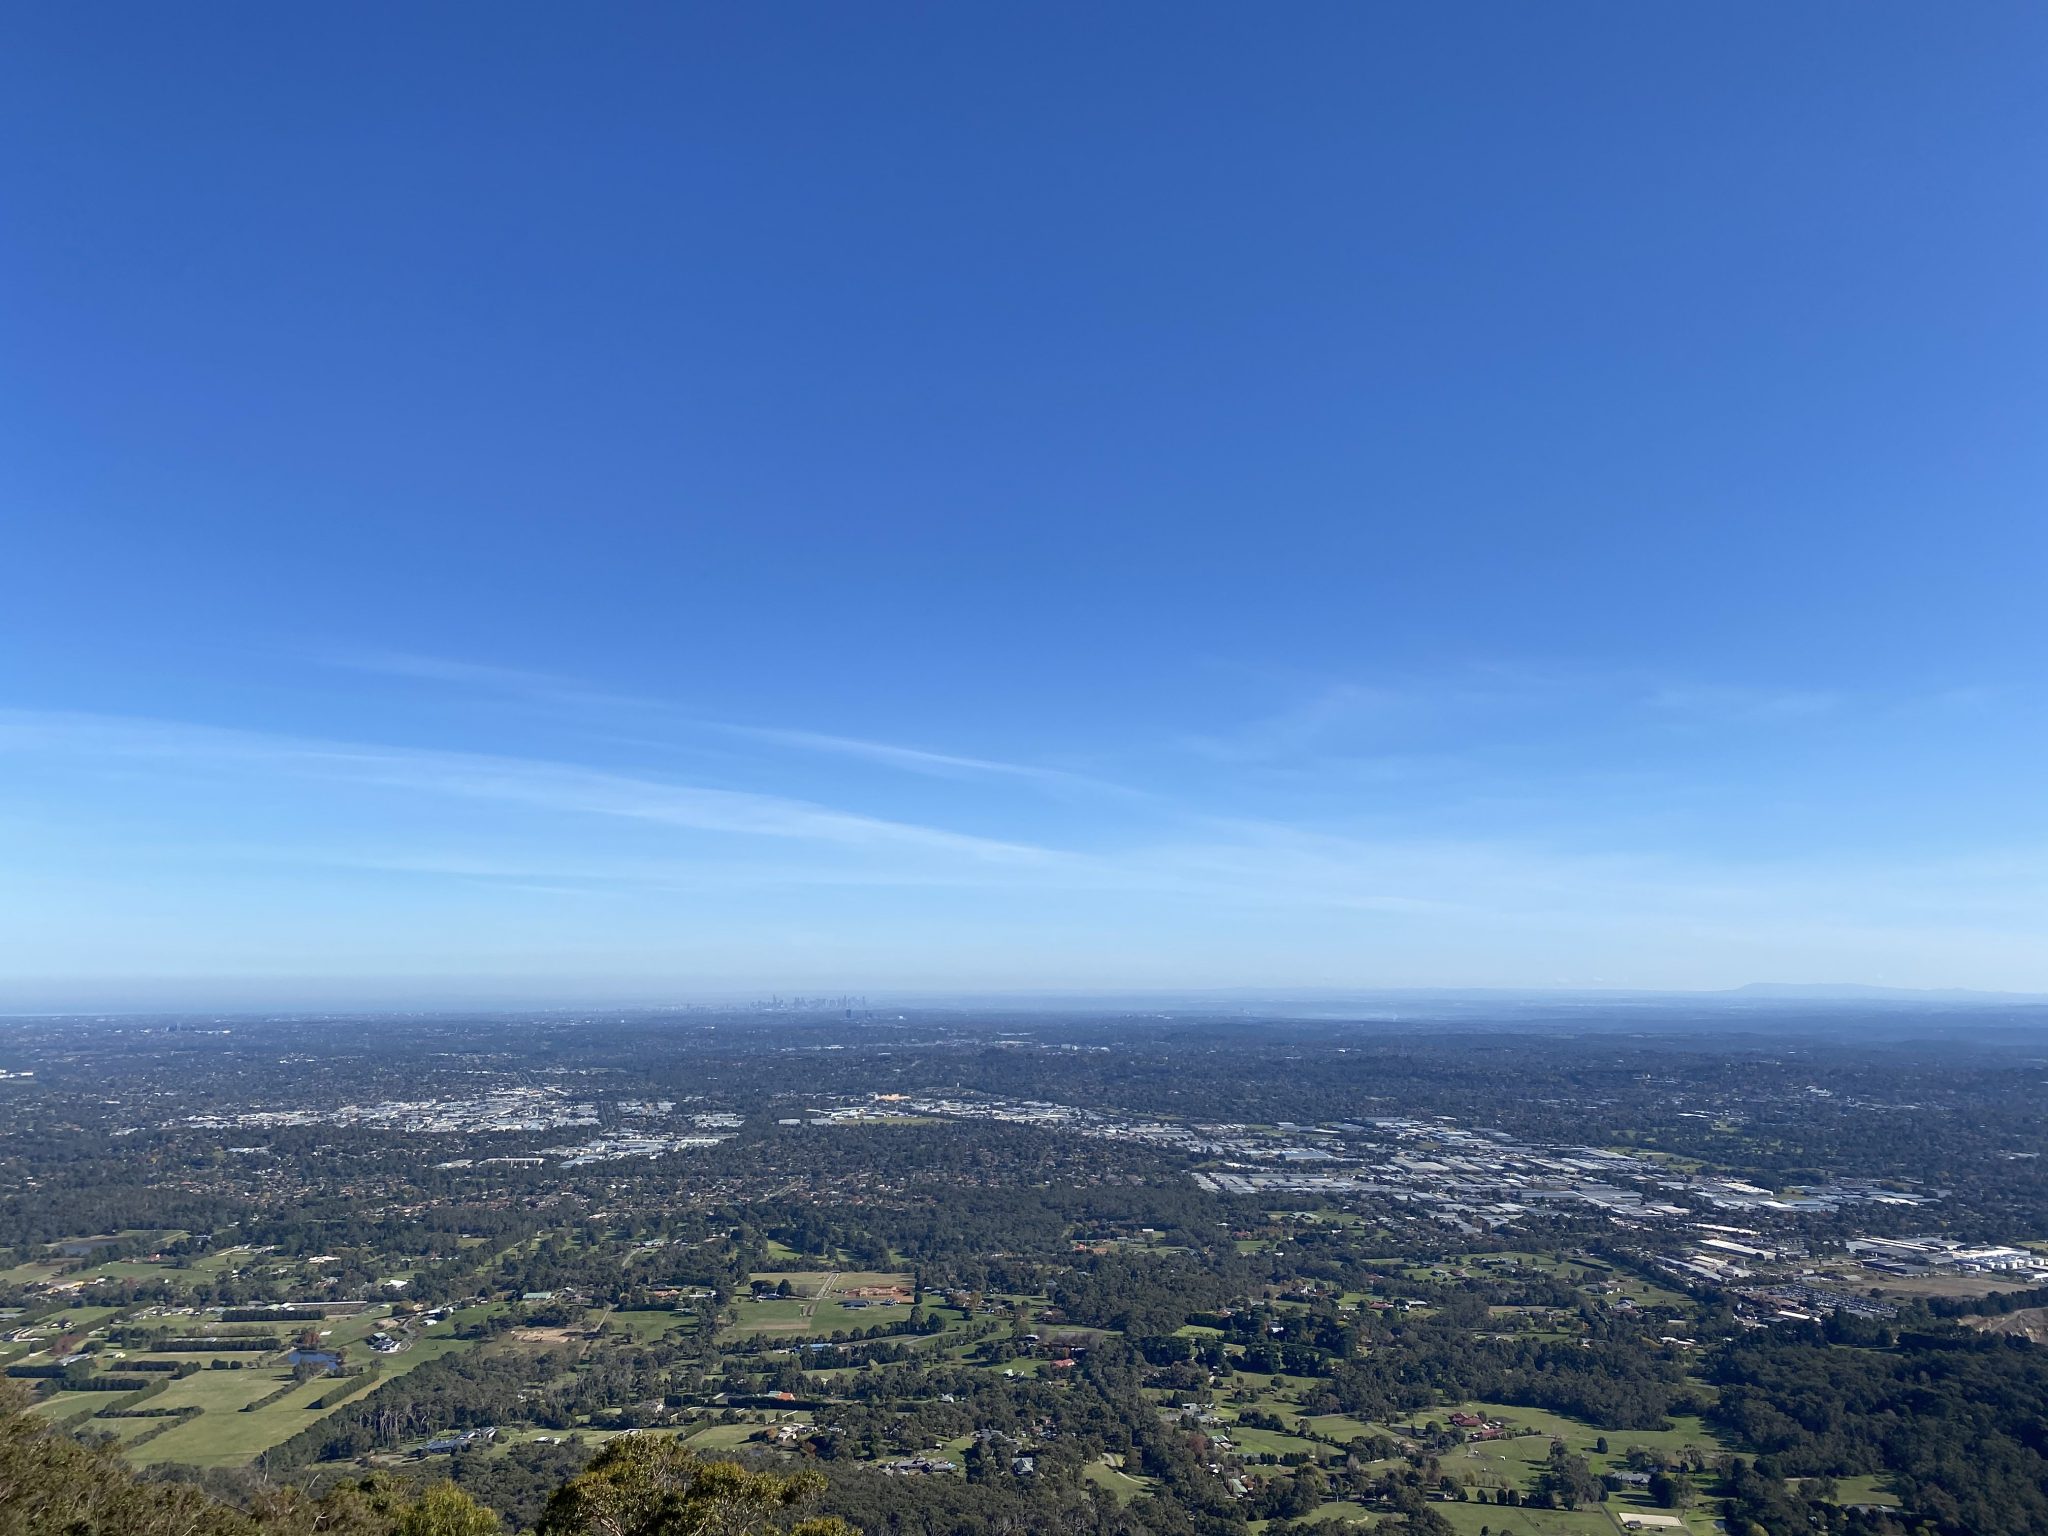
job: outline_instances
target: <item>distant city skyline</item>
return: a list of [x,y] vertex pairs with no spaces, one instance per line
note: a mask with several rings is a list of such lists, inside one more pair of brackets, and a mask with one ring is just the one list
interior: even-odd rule
[[2048,217],[2037,189],[2048,107],[2048,16],[2031,7],[1379,9],[1139,6],[998,11],[634,10],[24,13],[0,72],[0,114],[18,151],[0,169],[0,312],[13,362],[0,387],[0,1009],[603,1004],[750,995],[1457,987],[1710,990],[1775,981],[2048,993],[2048,634],[2041,594],[2048,557]]

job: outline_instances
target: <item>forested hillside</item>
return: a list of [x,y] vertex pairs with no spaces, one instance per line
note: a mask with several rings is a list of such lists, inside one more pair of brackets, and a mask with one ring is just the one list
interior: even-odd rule
[[[495,1536],[502,1528],[498,1515],[446,1480],[420,1488],[379,1476],[338,1484],[315,1498],[290,1487],[261,1490],[232,1504],[192,1485],[145,1479],[132,1472],[110,1447],[89,1447],[39,1422],[16,1393],[0,1401],[0,1536]],[[740,1536],[785,1529],[788,1536],[853,1536],[851,1529],[836,1519],[790,1520],[824,1485],[816,1475],[786,1477],[751,1471],[731,1462],[702,1461],[681,1444],[628,1438],[600,1453],[583,1472],[553,1490],[537,1528],[541,1536]]]

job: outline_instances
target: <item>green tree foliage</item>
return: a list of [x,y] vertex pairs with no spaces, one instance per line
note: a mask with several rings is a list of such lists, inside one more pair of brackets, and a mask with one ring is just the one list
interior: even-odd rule
[[[193,1485],[142,1481],[108,1447],[87,1447],[40,1423],[16,1398],[0,1412],[0,1536],[380,1536],[499,1536],[499,1517],[451,1482],[436,1483],[414,1497],[403,1485],[381,1477],[341,1485],[316,1500],[291,1489],[268,1492],[245,1508],[219,1500]],[[703,1462],[678,1443],[630,1437],[617,1442],[549,1500],[540,1529],[555,1536],[764,1536],[825,1485],[823,1478],[750,1472],[730,1462]],[[813,1519],[796,1524],[787,1536],[853,1536],[852,1528],[837,1519]]]
[[1784,1328],[1741,1339],[1717,1355],[1709,1373],[1721,1392],[1711,1414],[1728,1434],[1762,1453],[1726,1490],[1730,1512],[1776,1532],[1815,1488],[1809,1481],[1795,1499],[1784,1480],[1880,1473],[1896,1489],[1904,1506],[1928,1530],[1950,1536],[2030,1536],[2048,1528],[2048,1352],[2032,1344],[1958,1329],[1902,1335],[1887,1349],[1828,1345],[1820,1331]]
[[1602,1488],[1585,1458],[1571,1453],[1565,1442],[1553,1440],[1550,1449],[1547,1464],[1541,1479],[1541,1485],[1555,1503],[1568,1510],[1601,1498]]
[[502,1527],[495,1512],[478,1504],[467,1494],[450,1482],[442,1482],[429,1487],[414,1505],[400,1516],[393,1536],[496,1536]]
[[23,1410],[19,1396],[10,1392],[0,1413],[0,1536],[168,1536],[174,1532],[198,1536],[243,1536],[258,1529],[234,1510],[216,1504],[195,1489],[141,1486],[125,1469],[110,1449],[89,1449],[49,1429]]
[[[778,1519],[823,1491],[825,1481],[813,1473],[788,1477],[750,1471],[732,1462],[706,1462],[678,1441],[631,1435],[615,1441],[550,1499],[538,1527],[541,1536],[765,1536]],[[805,1520],[793,1528],[789,1536],[852,1536],[851,1528],[835,1518]]]

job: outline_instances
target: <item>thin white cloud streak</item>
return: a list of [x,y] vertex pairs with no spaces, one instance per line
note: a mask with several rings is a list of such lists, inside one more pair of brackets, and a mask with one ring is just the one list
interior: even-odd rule
[[[725,890],[814,887],[955,889],[988,893],[988,902],[930,904],[897,942],[912,949],[956,922],[1054,921],[1096,925],[1163,924],[1214,947],[1242,913],[1329,913],[1340,921],[1314,942],[1343,944],[1334,934],[1395,934],[1477,955],[1511,935],[1559,935],[1584,969],[1587,954],[1725,952],[1811,940],[1870,960],[1950,953],[2009,953],[2011,965],[2034,964],[2048,920],[2047,866],[2015,852],[1994,860],[1806,864],[1577,853],[1528,844],[1342,836],[1255,820],[1184,823],[1181,838],[1081,851],[971,836],[773,796],[689,786],[546,761],[326,742],[119,717],[0,710],[0,753],[39,754],[72,766],[160,769],[168,794],[196,772],[222,780],[370,786],[510,807],[533,818],[509,823],[488,858],[415,846],[387,856],[370,847],[240,850],[265,861],[544,886],[714,899]],[[734,851],[727,858],[611,860],[551,852],[563,819],[592,816],[763,840],[809,851],[787,859]],[[148,884],[149,852],[125,842],[90,855],[130,880]],[[47,843],[59,873],[90,861],[83,842],[65,833]],[[235,860],[239,850],[220,844],[167,851],[173,859]]]
[[[812,861],[801,869],[720,860],[714,867],[584,866],[547,859],[440,859],[447,874],[531,881],[585,878],[631,885],[702,889],[713,885],[806,884],[999,888],[1141,896],[1232,907],[1271,906],[1413,913],[1484,909],[1504,896],[1554,899],[1557,869],[1530,857],[1440,845],[1373,844],[1250,822],[1211,822],[1207,838],[1106,852],[1071,852],[873,818],[779,797],[680,785],[542,761],[303,740],[215,728],[89,715],[0,711],[0,752],[41,752],[127,763],[142,761],[321,782],[374,786],[522,807],[542,814],[623,818],[693,831],[797,841],[861,856],[857,866]],[[394,872],[430,873],[436,859],[416,854],[384,862]],[[360,851],[343,851],[311,862],[362,864]]]
[[866,850],[857,863],[725,858],[589,858],[541,852],[481,855],[461,850],[259,845],[120,849],[122,856],[345,869],[500,885],[550,885],[647,897],[703,897],[746,890],[950,890],[1001,896],[1042,914],[1045,902],[1106,901],[1128,916],[1176,912],[1195,924],[1256,911],[1373,915],[1434,932],[1532,930],[1661,934],[1666,947],[1747,937],[1789,940],[1796,934],[1889,934],[1910,947],[1915,935],[1981,941],[2002,933],[2028,939],[2048,925],[2048,862],[2023,857],[1816,869],[1788,863],[1707,866],[1620,855],[1589,855],[1507,844],[1369,841],[1246,822],[1216,822],[1199,829],[1209,837],[1100,854],[1051,852],[1027,863],[891,858],[897,850]]
[[123,850],[149,859],[231,865],[254,864],[357,871],[496,884],[544,883],[621,892],[663,892],[686,894],[757,888],[941,888],[978,889],[1013,888],[1032,881],[1057,883],[1057,871],[1079,867],[1067,856],[1048,851],[1032,862],[1008,865],[982,860],[935,864],[928,859],[894,863],[867,858],[858,863],[800,862],[754,858],[593,859],[538,853],[530,857],[478,855],[466,850],[333,848],[304,844],[221,844],[202,847],[168,844]]
[[630,713],[643,724],[649,715],[665,717],[677,725],[791,750],[856,759],[935,778],[987,777],[1022,781],[1049,788],[1081,790],[1135,796],[1141,792],[1064,769],[971,756],[811,730],[763,726],[693,718],[673,704],[648,697],[606,691],[554,674],[492,666],[403,652],[371,650],[340,650],[321,654],[327,664],[365,673],[419,680],[520,697],[535,703]]
[[1138,795],[1138,791],[1066,770],[944,753],[929,750],[818,732],[707,721],[698,723],[709,729],[755,741],[810,752],[864,760],[910,772],[939,777],[987,777],[1020,779],[1051,787],[1083,789],[1125,795]]
[[1181,745],[1198,754],[1226,764],[1260,763],[1312,753],[1331,735],[1375,721],[1384,721],[1410,708],[1411,695],[1391,689],[1345,683],[1328,686],[1312,697],[1226,733],[1183,737]]
[[575,680],[544,672],[487,665],[406,652],[369,649],[338,649],[318,653],[317,659],[327,666],[372,675],[415,680],[521,697],[536,702],[583,708],[612,708],[645,711],[666,707],[650,699],[595,688]]
[[547,761],[319,741],[176,723],[82,714],[0,710],[0,754],[36,752],[125,764],[144,762],[312,782],[365,785],[521,807],[546,815],[621,818],[704,832],[794,841],[857,856],[858,864],[763,865],[759,860],[583,865],[551,859],[436,857],[415,853],[377,860],[357,850],[302,850],[304,862],[506,880],[583,879],[680,890],[727,884],[968,887],[1146,896],[1220,905],[1306,907],[1389,912],[1447,911],[1475,905],[1469,893],[1446,894],[1445,886],[1497,885],[1502,860],[1481,880],[1483,859],[1449,847],[1377,845],[1255,823],[1212,822],[1206,830],[1224,837],[1103,851],[1070,851],[876,818],[776,796],[683,785]]
[[1505,722],[1553,721],[1561,711],[1618,729],[1646,721],[1693,728],[1763,728],[1843,714],[1865,700],[1827,689],[1687,682],[1627,673],[1532,672],[1527,669],[1485,668],[1391,682],[1329,682],[1286,706],[1225,731],[1181,736],[1177,746],[1220,763],[1251,767],[1291,764],[1327,768],[1349,762],[1365,743],[1384,756],[1397,732],[1470,735],[1478,725],[1476,747],[1498,746]]
[[894,847],[952,854],[979,860],[1026,863],[1047,858],[1045,849],[831,809],[814,803],[771,795],[677,784],[541,760],[325,742],[163,722],[78,714],[0,711],[0,751],[70,752],[105,758],[264,768],[278,773],[520,805],[546,811],[630,819],[690,830],[803,840],[852,847]]
[[1268,901],[1469,919],[1551,922],[1666,923],[1677,936],[1691,923],[1762,932],[1811,923],[1903,929],[1977,927],[2027,935],[2048,927],[2048,863],[2016,854],[1991,861],[1968,857],[1914,861],[1681,860],[1640,853],[1573,852],[1529,843],[1358,838],[1257,821],[1211,820],[1203,825],[1212,836],[1144,850],[1132,856],[1155,884],[1180,877],[1188,887]]

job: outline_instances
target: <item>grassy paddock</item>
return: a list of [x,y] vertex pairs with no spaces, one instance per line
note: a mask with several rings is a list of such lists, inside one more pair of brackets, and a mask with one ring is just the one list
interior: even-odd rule
[[1127,1504],[1136,1498],[1152,1493],[1153,1479],[1132,1475],[1106,1459],[1098,1459],[1087,1464],[1083,1469],[1083,1476],[1089,1482],[1110,1492],[1120,1503]]
[[1461,1536],[1477,1536],[1483,1528],[1510,1536],[1618,1536],[1619,1526],[1604,1510],[1559,1511],[1465,1503],[1437,1503],[1430,1506],[1444,1517]]
[[175,1462],[199,1466],[241,1466],[349,1402],[353,1402],[432,1359],[470,1347],[470,1343],[442,1334],[428,1337],[396,1355],[382,1357],[379,1374],[361,1379],[356,1389],[324,1410],[312,1409],[313,1401],[341,1384],[331,1377],[317,1377],[261,1409],[246,1413],[239,1411],[244,1403],[256,1401],[289,1380],[288,1370],[203,1371],[175,1383],[149,1405],[159,1407],[198,1406],[202,1413],[138,1448],[133,1457],[140,1464]]

